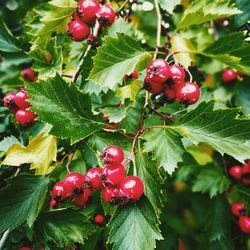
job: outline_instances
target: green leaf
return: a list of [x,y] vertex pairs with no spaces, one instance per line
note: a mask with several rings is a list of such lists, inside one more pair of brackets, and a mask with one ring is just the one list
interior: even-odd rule
[[120,122],[126,115],[126,110],[123,108],[121,108],[117,106],[113,107],[106,107],[101,109],[101,111],[104,115],[109,117],[109,123],[114,123],[112,122],[116,123]]
[[161,8],[165,10],[171,14],[172,14],[174,9],[177,5],[181,3],[181,0],[161,0],[159,1]]
[[147,199],[143,198],[139,201],[125,206],[118,207],[109,224],[109,234],[108,243],[113,244],[113,249],[115,250],[119,249],[142,250],[153,250],[156,246],[156,240],[162,239],[158,225],[159,223],[154,210],[152,206]]
[[13,144],[20,144],[20,143],[16,137],[12,135],[11,136],[5,137],[0,143],[0,152],[3,153],[7,151]]
[[58,75],[53,79],[49,79],[45,81],[41,81],[34,84],[28,84],[27,89],[30,96],[30,102],[32,105],[32,110],[37,113],[40,120],[47,122],[53,125],[51,133],[62,138],[70,138],[72,144],[94,133],[102,128],[102,124],[98,122],[98,118],[92,114],[91,109],[90,97],[86,94],[79,92],[76,88],[74,84],[69,85]]
[[237,91],[238,89],[236,96],[236,103],[238,107],[241,107],[242,111],[246,116],[250,116],[250,87],[247,79],[244,83],[242,81],[237,87]]
[[161,192],[161,182],[156,163],[151,160],[148,156],[147,154],[143,154],[140,149],[136,154],[136,164],[138,172],[138,177],[139,177],[143,180],[144,184],[145,190],[144,192],[147,197],[151,203],[154,207],[160,209],[162,205],[163,196]]
[[210,165],[206,167],[203,167],[201,171],[198,175],[194,182],[192,190],[194,192],[209,193],[210,198],[222,193],[229,187],[230,183],[229,179],[227,179],[222,171],[216,167],[212,165]]
[[241,10],[243,12],[239,14],[234,16],[233,19],[234,26],[238,28],[247,23],[247,22],[250,18],[250,8],[249,1],[247,0],[235,0],[237,8]]
[[31,226],[37,216],[47,191],[47,186],[50,178],[44,176],[40,177],[34,176],[22,175],[17,177],[16,177],[9,180],[9,186],[6,187],[0,190],[0,197],[1,201],[0,206],[0,233],[8,229],[13,229],[17,227],[26,221],[28,222],[29,226]]
[[130,75],[135,68],[144,69],[147,65],[151,58],[151,55],[142,49],[140,43],[131,37],[124,34],[117,33],[117,38],[106,37],[105,41],[103,45],[97,49],[97,55],[93,57],[94,66],[87,80],[89,80],[98,84],[105,88],[115,89],[118,85],[119,81],[123,79],[126,74]]
[[[32,67],[32,68],[38,72],[39,72],[39,78],[41,79],[49,77],[53,77],[57,74],[55,73],[61,74],[62,72],[63,57],[62,54],[62,47],[57,45],[56,37],[46,42],[45,47],[38,47],[30,52],[29,55],[34,61]],[[50,60],[46,59],[46,57],[51,57],[51,62]]]
[[43,214],[38,218],[37,223],[39,232],[39,236],[45,241],[53,241],[62,248],[64,245],[69,246],[76,242],[83,244],[85,239],[87,239],[89,235],[93,234],[95,232],[95,228],[78,209],[78,211],[66,209],[61,210],[57,210],[48,212]]
[[203,142],[207,143],[221,154],[228,154],[232,156],[236,159],[241,162],[249,158],[250,144],[250,129],[249,131],[250,124],[250,120],[236,118],[238,110],[234,109],[217,110],[213,110],[213,103],[211,102],[207,103],[203,102],[193,110],[181,117],[173,127],[176,131],[193,143],[196,144]]
[[173,130],[164,128],[157,128],[149,130],[145,133],[143,137],[146,141],[144,144],[144,151],[147,152],[153,152],[153,154],[152,158],[158,162],[161,167],[162,165],[164,169],[171,175],[174,171],[177,166],[177,163],[182,161],[181,157],[184,152],[184,148],[181,141],[181,136]]
[[22,50],[17,40],[11,33],[4,22],[3,21],[1,17],[0,19],[0,50],[6,52],[19,52]]
[[217,0],[213,1],[209,0],[197,0],[190,4],[184,12],[180,22],[177,26],[178,29],[183,29],[188,27],[192,25],[199,24],[224,17],[226,17],[237,14],[241,13],[241,11],[237,9],[234,5],[230,4],[230,1],[226,0]]

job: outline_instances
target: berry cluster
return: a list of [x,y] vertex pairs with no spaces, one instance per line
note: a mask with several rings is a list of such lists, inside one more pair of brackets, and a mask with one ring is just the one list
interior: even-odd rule
[[200,96],[200,90],[197,84],[192,82],[185,82],[185,78],[186,74],[184,70],[181,66],[177,65],[169,65],[168,62],[163,59],[156,59],[151,61],[147,68],[146,72],[146,76],[144,80],[144,85],[146,89],[150,92],[154,94],[164,93],[164,94],[168,102],[175,100],[175,99],[179,102],[188,105],[193,104],[197,102]]
[[73,14],[72,19],[68,26],[68,33],[72,40],[77,41],[82,41],[88,38],[88,42],[93,43],[95,39],[96,38],[92,36],[94,35],[90,35],[90,27],[91,25],[92,27],[96,20],[103,26],[108,26],[112,24],[115,20],[116,16],[116,14],[112,7],[108,5],[101,5],[95,0],[80,0],[78,4],[76,12]]
[[93,191],[97,191],[103,187],[102,194],[103,199],[113,205],[123,205],[129,202],[138,200],[143,195],[144,189],[144,185],[140,178],[133,176],[125,177],[126,172],[122,162],[124,159],[124,154],[121,148],[114,146],[109,146],[102,151],[101,157],[105,165],[104,168],[95,167],[88,170],[85,175],[79,173],[73,172],[66,175],[63,181],[55,183],[51,192],[52,198],[50,202],[50,207],[60,207],[61,203],[70,198],[75,205],[81,207],[85,207]]
[[242,165],[243,166],[236,165],[230,168],[229,172],[230,174],[235,180],[240,181],[245,185],[248,186],[250,185],[250,159],[249,161]]
[[226,69],[222,72],[222,79],[225,84],[230,85],[234,83],[237,79],[237,77],[243,78],[245,76],[242,72],[233,70],[233,69],[228,68]]
[[239,219],[238,223],[241,230],[243,232],[247,234],[250,234],[250,217],[246,216],[246,208],[244,204],[239,202],[238,202],[231,204],[231,211],[234,216],[239,217]]

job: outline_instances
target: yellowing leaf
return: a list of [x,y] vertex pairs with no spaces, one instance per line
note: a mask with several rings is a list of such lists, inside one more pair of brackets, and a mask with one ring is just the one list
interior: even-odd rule
[[44,175],[52,171],[53,167],[49,167],[52,161],[56,160],[57,145],[56,141],[56,137],[42,133],[30,141],[28,146],[26,147],[22,145],[18,144],[14,144],[10,147],[6,153],[6,157],[2,163],[2,165],[19,166],[25,163],[31,163],[31,169],[36,169],[36,175]]

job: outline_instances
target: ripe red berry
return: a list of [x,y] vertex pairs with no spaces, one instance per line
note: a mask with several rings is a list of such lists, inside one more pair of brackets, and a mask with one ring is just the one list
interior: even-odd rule
[[66,199],[67,194],[66,193],[64,187],[64,183],[62,182],[58,182],[56,183],[55,183],[52,189],[51,194],[53,199],[57,202],[61,202]]
[[21,89],[21,90],[17,92],[14,98],[14,101],[19,108],[21,109],[25,109],[30,107],[30,103],[26,101],[30,98],[29,97],[27,91],[25,89]]
[[119,189],[117,188],[116,188],[107,187],[103,188],[102,192],[102,196],[103,200],[104,200],[112,205],[117,205],[119,202],[120,196]]
[[6,95],[3,100],[4,104],[4,106],[8,108],[9,111],[15,113],[18,109],[18,108],[14,100],[16,93],[10,93]]
[[160,92],[164,91],[164,84],[156,81],[154,81],[147,76],[146,76],[144,80],[144,85],[145,89],[151,93],[156,94],[160,93]]
[[104,221],[104,216],[100,214],[97,214],[94,219],[95,223],[100,224],[102,224]]
[[105,166],[103,170],[103,173],[101,179],[104,187],[105,186],[114,187],[119,185],[122,180],[124,179],[126,172],[124,166],[121,164],[117,165],[119,166]]
[[176,90],[174,86],[165,86],[164,94],[167,100],[168,101],[170,102],[174,100],[176,95]]
[[242,168],[242,178],[241,180],[244,185],[250,185],[250,165],[247,163],[243,165]]
[[120,147],[112,145],[110,146],[109,146],[103,150],[101,156],[100,154],[100,158],[102,158],[105,164],[105,165],[110,166],[115,166],[120,164],[124,159],[124,154],[123,150]]
[[140,199],[143,194],[144,190],[144,185],[141,179],[135,176],[129,176],[125,178],[124,178],[120,184],[119,188],[121,197],[124,197],[130,200],[135,201]]
[[29,68],[25,68],[27,69],[22,70],[21,75],[22,76],[24,80],[32,82],[35,82],[37,80],[35,71]]
[[184,82],[186,74],[184,70],[181,66],[177,65],[172,65],[171,67],[170,65],[169,72],[170,70],[169,77],[171,78],[175,81],[180,81]]
[[18,248],[18,250],[32,250],[32,248],[28,247],[20,247],[22,248]]
[[72,172],[65,176],[63,183],[64,183],[64,189],[66,193],[67,196],[75,196],[83,194],[84,184],[84,176],[81,174],[76,172]]
[[71,21],[76,21],[81,22],[81,21],[78,15],[77,14],[76,10],[72,15],[71,17]]
[[89,188],[92,189],[97,190],[101,188],[102,187],[101,176],[103,172],[103,169],[98,167],[94,167],[94,168],[89,169],[85,175],[84,176],[84,186]]
[[15,117],[17,122],[21,125],[27,125],[33,123],[35,121],[36,117],[35,113],[33,113],[33,112],[29,110],[20,109],[16,112]]
[[92,193],[90,189],[83,189],[82,194],[75,196],[72,201],[75,205],[81,207],[85,207],[86,204],[90,197]]
[[170,70],[170,68],[168,64],[165,60],[161,59],[156,59],[152,61],[151,61],[147,68],[146,72],[146,76],[148,80],[149,79],[154,82],[163,83],[169,78]]
[[181,103],[189,105],[189,104],[193,104],[197,102],[200,96],[200,90],[197,84],[192,82],[186,82],[178,86],[176,93],[176,100]]
[[245,215],[246,211],[245,205],[242,203],[240,203],[236,202],[238,203],[233,203],[231,206],[231,210],[232,214],[238,217],[244,215]]
[[68,33],[72,40],[77,41],[81,41],[85,39],[89,36],[90,32],[90,28],[87,24],[80,22],[76,20],[74,20],[70,22],[68,26]]
[[89,24],[94,22],[96,18],[96,13],[99,11],[100,7],[98,3],[94,0],[83,0],[81,1],[80,1],[77,7],[77,14],[82,22],[86,23],[90,23]]
[[50,207],[54,208],[57,207],[57,203],[55,199],[52,198],[50,201]]
[[246,216],[241,216],[238,223],[239,223],[239,228],[240,226],[241,231],[247,234],[250,234],[250,218]]
[[235,79],[236,81],[237,77],[237,72],[232,69],[225,69],[222,74],[222,79],[224,83],[230,83],[234,82]]
[[139,76],[137,71],[135,69],[130,75],[126,75],[124,76],[124,80],[127,80],[132,78],[133,79],[138,79]]
[[240,180],[242,176],[242,170],[241,166],[234,166],[230,168],[229,173],[229,174],[237,180]]
[[108,5],[103,5],[103,7],[102,5],[96,14],[97,19],[100,24],[106,26],[106,25],[108,26],[112,24],[113,23],[114,23],[116,16],[116,14],[112,7]]

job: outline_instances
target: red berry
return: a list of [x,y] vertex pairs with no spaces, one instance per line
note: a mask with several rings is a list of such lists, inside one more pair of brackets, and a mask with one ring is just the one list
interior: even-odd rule
[[81,41],[85,39],[89,36],[90,32],[90,28],[87,24],[80,22],[76,20],[74,20],[70,22],[68,26],[68,33],[72,40],[77,41]]
[[8,108],[9,111],[15,113],[18,109],[18,108],[14,100],[15,98],[16,93],[10,93],[6,95],[3,100],[4,104],[4,106]]
[[245,215],[246,209],[244,204],[242,203],[233,203],[231,206],[231,210],[232,214],[238,217],[244,215]]
[[237,72],[232,69],[225,69],[222,74],[222,79],[224,83],[231,83],[235,80],[237,79]]
[[18,248],[18,250],[32,250],[32,248],[28,247],[20,247],[22,248]]
[[96,17],[96,13],[99,11],[100,7],[98,3],[94,0],[82,0],[84,1],[80,1],[77,7],[77,14],[82,22],[87,23],[91,23],[95,21]]
[[180,81],[184,81],[186,74],[184,70],[181,66],[177,65],[171,65],[169,69],[170,73],[169,77],[173,79],[175,82],[175,80]]
[[156,81],[154,81],[147,76],[146,76],[144,80],[144,85],[145,89],[151,93],[156,94],[160,93],[160,92],[164,91],[164,84]]
[[250,165],[247,163],[243,165],[242,168],[242,180],[241,180],[244,185],[250,185]]
[[97,214],[94,219],[95,221],[95,223],[100,224],[102,224],[104,221],[104,216],[100,214]]
[[89,169],[85,175],[84,176],[84,186],[92,189],[97,190],[101,188],[102,187],[101,176],[103,172],[103,169],[98,167],[94,167],[94,168]]
[[103,186],[109,186],[111,187],[118,186],[123,179],[124,179],[126,172],[124,166],[121,164],[117,165],[119,166],[105,166],[103,170],[103,173],[101,178],[102,180]]
[[64,189],[67,196],[72,196],[79,195],[83,194],[84,184],[84,176],[81,174],[76,172],[72,172],[65,176],[63,183],[64,183]]
[[124,80],[127,80],[131,78],[134,79],[138,79],[139,76],[137,71],[135,69],[130,75],[126,75],[124,76]]
[[50,207],[54,208],[57,207],[57,203],[55,199],[52,198],[50,201]]
[[241,216],[238,223],[239,223],[239,228],[240,226],[241,231],[247,234],[250,234],[250,218],[246,216]]
[[32,82],[35,82],[37,80],[35,71],[29,68],[25,68],[27,69],[22,70],[21,75],[22,76],[24,80]]
[[82,194],[75,196],[72,201],[75,205],[81,207],[85,207],[86,204],[89,199],[89,197],[90,197],[92,193],[90,189],[83,189]]
[[197,84],[192,82],[185,82],[179,86],[178,87],[176,93],[176,100],[181,103],[188,104],[193,104],[197,102],[200,96],[200,90]]
[[59,182],[55,183],[52,189],[51,194],[53,199],[57,202],[61,202],[66,199],[66,193],[64,187],[64,183],[62,182]]
[[100,158],[102,158],[105,164],[105,165],[109,165],[114,166],[119,165],[124,159],[124,154],[123,150],[120,147],[112,145],[110,146],[109,146],[103,150],[101,156],[100,154]]
[[240,180],[242,175],[242,168],[239,166],[235,166],[231,167],[229,171],[230,175],[236,179],[236,180]]
[[81,22],[81,21],[78,15],[77,16],[77,12],[74,12],[71,17],[72,22],[73,21],[76,21]]
[[104,6],[101,6],[99,10],[96,14],[97,19],[100,24],[106,26],[106,25],[108,26],[112,24],[113,23],[114,23],[116,16],[116,14],[112,7],[107,5],[102,5]]
[[104,200],[112,205],[117,205],[119,202],[120,195],[119,190],[118,188],[114,188],[106,187],[104,188],[103,188],[102,192],[102,196],[103,200]]
[[14,98],[14,101],[19,108],[21,109],[25,109],[30,107],[30,103],[26,101],[30,98],[29,97],[27,91],[24,89],[22,89],[18,92],[17,92]]
[[174,86],[166,86],[164,92],[164,94],[166,98],[169,102],[174,100],[176,95],[176,90]]
[[29,110],[20,109],[16,112],[15,117],[17,122],[21,125],[27,125],[33,123],[35,121],[36,117],[35,113],[33,113],[33,112]]
[[148,66],[146,72],[146,77],[149,79],[154,82],[163,83],[169,78],[170,70],[170,68],[168,64],[165,60],[161,59],[156,59],[152,61],[151,62]]
[[124,197],[130,200],[135,201],[140,199],[143,194],[144,190],[144,185],[141,179],[135,176],[129,176],[125,178],[124,178],[120,184],[119,189],[120,187],[120,193],[121,197]]

